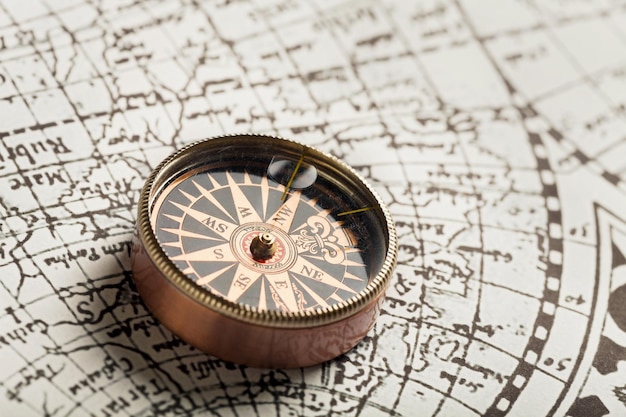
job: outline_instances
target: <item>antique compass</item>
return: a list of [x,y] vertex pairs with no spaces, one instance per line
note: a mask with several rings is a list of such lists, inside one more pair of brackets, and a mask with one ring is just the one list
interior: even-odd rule
[[180,337],[199,349],[231,362],[260,367],[296,367],[312,365],[334,358],[355,346],[373,326],[396,261],[397,246],[394,225],[388,212],[375,192],[354,170],[330,155],[290,140],[262,135],[244,134],[207,139],[188,146],[170,156],[157,167],[148,179],[141,193],[132,258],[134,280],[145,303],[158,319]]

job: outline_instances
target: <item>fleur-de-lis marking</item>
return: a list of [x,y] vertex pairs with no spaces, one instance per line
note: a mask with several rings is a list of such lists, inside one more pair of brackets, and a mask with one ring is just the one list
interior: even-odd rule
[[307,221],[307,227],[301,230],[297,238],[296,245],[309,253],[314,255],[321,254],[326,262],[333,264],[340,264],[344,262],[345,258],[345,252],[339,243],[339,237],[334,234],[341,233],[341,229],[334,229],[329,220],[324,217],[318,216],[312,216]]

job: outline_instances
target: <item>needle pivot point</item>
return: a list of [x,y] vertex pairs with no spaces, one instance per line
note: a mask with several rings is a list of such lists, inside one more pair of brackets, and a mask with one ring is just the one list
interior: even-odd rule
[[254,259],[258,261],[262,261],[270,259],[276,252],[277,247],[276,242],[274,235],[269,232],[263,232],[256,236],[252,241],[250,245],[250,250],[252,255]]

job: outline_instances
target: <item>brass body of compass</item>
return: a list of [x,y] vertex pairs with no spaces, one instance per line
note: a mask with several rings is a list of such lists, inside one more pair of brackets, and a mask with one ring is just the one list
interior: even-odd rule
[[146,305],[159,320],[177,335],[199,349],[228,361],[258,367],[284,368],[308,366],[332,359],[354,347],[373,326],[396,262],[397,248],[395,229],[389,213],[374,190],[351,168],[330,155],[290,140],[262,135],[242,134],[209,139],[188,146],[170,156],[153,171],[141,192],[136,231],[133,238],[132,265],[136,286]]

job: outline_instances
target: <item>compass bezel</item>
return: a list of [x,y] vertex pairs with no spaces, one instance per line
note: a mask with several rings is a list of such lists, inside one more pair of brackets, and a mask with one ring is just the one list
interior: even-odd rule
[[[141,192],[138,206],[136,235],[154,266],[171,285],[194,301],[224,316],[251,324],[279,328],[305,328],[330,324],[351,316],[380,297],[387,287],[396,262],[397,252],[397,237],[391,216],[378,194],[355,170],[333,156],[317,149],[285,138],[259,134],[236,134],[197,141],[172,154],[164,160],[152,171]],[[384,231],[386,250],[380,269],[361,292],[337,304],[312,310],[286,312],[277,310],[265,310],[228,300],[191,281],[174,263],[165,252],[159,242],[151,221],[151,214],[158,197],[168,185],[180,177],[205,166],[220,167],[219,154],[228,154],[231,158],[238,153],[243,160],[259,153],[267,154],[278,147],[283,155],[297,159],[301,155],[305,154],[308,162],[315,166],[320,174],[333,183],[339,191],[366,201],[374,207],[374,211]]]

